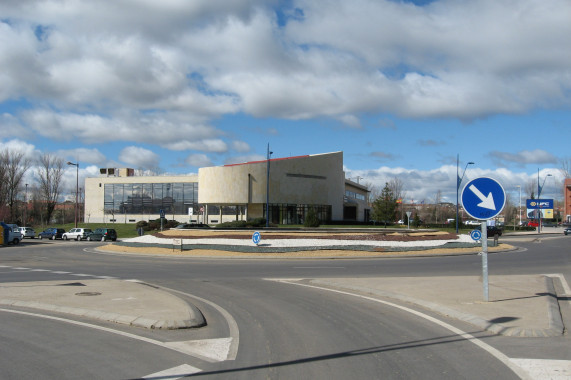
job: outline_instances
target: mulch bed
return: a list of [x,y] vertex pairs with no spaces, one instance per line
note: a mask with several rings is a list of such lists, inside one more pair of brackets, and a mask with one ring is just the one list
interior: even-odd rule
[[[442,234],[435,234],[417,235],[416,232],[414,236],[406,234],[373,234],[349,235],[335,234],[308,236],[302,236],[293,234],[289,235],[285,234],[264,234],[264,240],[295,239],[311,239],[334,240],[369,241],[397,241],[401,242],[414,241],[441,240],[454,240],[458,239],[458,235],[454,233]],[[197,236],[189,234],[190,235],[177,235],[176,239],[231,239],[250,240],[252,236],[233,234],[214,234],[206,236]],[[152,235],[161,238],[172,239],[173,236],[160,233],[157,233]]]

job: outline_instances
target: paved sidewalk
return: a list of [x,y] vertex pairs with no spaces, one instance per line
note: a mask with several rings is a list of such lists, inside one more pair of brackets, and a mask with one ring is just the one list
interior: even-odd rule
[[438,313],[468,322],[484,330],[507,336],[532,337],[562,336],[564,329],[552,277],[540,275],[515,275],[511,276],[489,276],[489,292],[488,302],[484,302],[483,284],[479,276],[433,277],[404,277],[314,279],[309,281],[311,284],[328,286],[403,301],[421,306]]
[[172,329],[198,327],[205,324],[203,315],[196,307],[169,293],[143,283],[132,282],[113,279],[102,279],[98,280],[58,281],[11,283],[0,283],[0,305],[7,306],[21,307],[67,314],[151,329]]

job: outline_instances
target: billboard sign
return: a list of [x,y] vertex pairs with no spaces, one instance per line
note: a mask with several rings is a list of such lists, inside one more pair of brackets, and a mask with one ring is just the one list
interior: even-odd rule
[[554,204],[553,199],[527,199],[526,201],[526,205],[527,209],[552,209],[554,208]]

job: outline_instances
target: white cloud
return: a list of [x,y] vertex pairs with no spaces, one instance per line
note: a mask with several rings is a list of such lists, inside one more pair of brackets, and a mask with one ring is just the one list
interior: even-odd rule
[[213,165],[211,160],[204,154],[191,154],[185,159],[185,163],[188,165],[193,166],[199,168],[204,167],[208,167]]
[[94,164],[100,167],[107,167],[109,162],[105,155],[101,153],[98,149],[76,148],[77,149],[65,150],[61,150],[57,152],[58,155],[67,159],[70,159],[74,162],[79,162],[81,167],[86,165],[84,164]]
[[[391,168],[385,166],[370,170],[352,170],[346,167],[344,168],[347,178],[361,177],[360,183],[374,186],[380,193],[386,182],[390,182],[393,178],[397,178],[404,183],[405,202],[410,203],[413,199],[416,203],[424,200],[428,203],[433,201],[437,192],[441,191],[442,201],[456,204],[456,165],[444,165],[438,168],[427,171],[407,169],[400,167]],[[480,177],[490,177],[496,179],[502,186],[506,192],[511,194],[514,200],[519,198],[519,190],[517,186],[521,186],[523,200],[528,198],[530,194],[526,194],[526,186],[531,182],[537,186],[537,174],[529,174],[522,172],[516,172],[503,168],[492,170],[469,167],[465,174],[459,192],[461,192],[465,184],[471,180]],[[545,185],[543,196],[555,198],[560,197],[563,177],[560,171],[556,168],[545,168],[539,173],[541,181],[551,174]]]
[[129,146],[121,150],[119,154],[119,160],[125,163],[130,167],[137,169],[156,170],[159,166],[160,157],[156,154],[150,150],[139,147],[133,146]]
[[28,143],[24,141],[17,139],[14,139],[6,141],[0,141],[0,151],[9,150],[13,152],[23,153],[25,157],[30,160],[36,160],[39,156],[39,152],[34,145]]
[[550,153],[540,149],[536,149],[532,151],[524,150],[515,154],[506,152],[493,151],[490,154],[497,166],[504,166],[513,163],[523,166],[527,164],[536,164],[540,165],[551,164],[556,164],[559,160]]
[[233,141],[232,144],[232,149],[237,152],[241,153],[245,153],[250,151],[251,149],[248,143],[247,143],[243,141]]

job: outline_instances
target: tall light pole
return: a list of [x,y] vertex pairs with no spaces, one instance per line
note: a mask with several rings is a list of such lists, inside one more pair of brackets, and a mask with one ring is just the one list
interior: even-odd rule
[[28,205],[27,195],[28,193],[28,185],[26,182],[25,187],[25,200],[24,217],[24,226],[26,226],[27,213]]
[[459,231],[459,221],[458,223],[459,215],[459,189],[466,171],[468,165],[472,165],[476,163],[472,162],[468,162],[465,167],[463,173],[461,177],[459,175],[459,153],[457,156],[457,171],[456,202],[456,233],[460,232]]
[[271,154],[274,152],[271,152],[269,146],[269,142],[267,145],[267,178],[266,199],[266,227],[269,227],[269,219],[270,215],[269,214],[269,203],[270,173],[270,160]]
[[74,166],[76,167],[76,183],[75,212],[75,228],[77,228],[78,224],[78,195],[79,191],[78,182],[78,174],[79,162],[75,163],[69,161],[68,160],[67,165]]
[[515,187],[519,188],[519,223],[521,227],[521,221],[522,223],[521,216],[521,210],[522,212],[521,205],[521,186],[519,185]]
[[[538,169],[538,194],[537,198],[539,201],[541,194],[541,192],[545,184],[547,177],[552,176],[551,174],[547,174],[544,179],[543,183],[540,187],[539,172],[539,167]],[[538,225],[537,230],[539,234],[541,229],[541,224],[542,214],[541,209],[538,209],[537,211],[539,215],[538,216]]]

